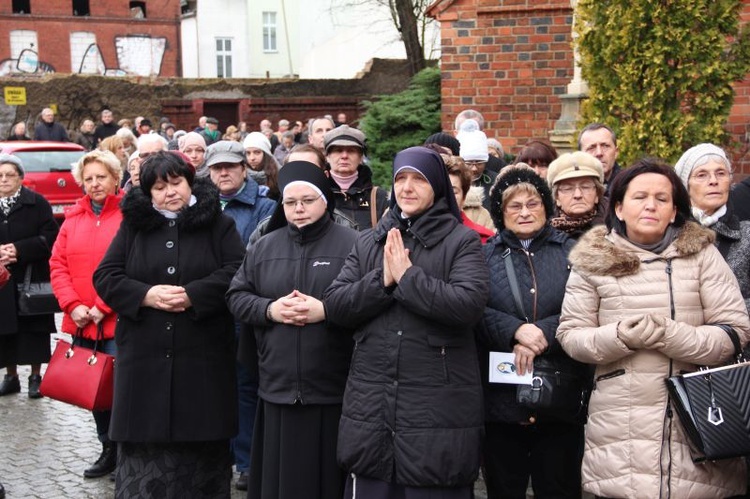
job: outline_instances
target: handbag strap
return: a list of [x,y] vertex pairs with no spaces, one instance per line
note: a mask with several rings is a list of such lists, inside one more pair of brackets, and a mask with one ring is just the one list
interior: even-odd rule
[[501,255],[504,262],[510,288],[518,311],[528,324],[529,321],[528,317],[526,314],[521,297],[514,266],[511,255],[511,248],[507,248]]
[[370,197],[370,206],[371,228],[375,228],[377,224],[377,208],[376,204],[377,198],[377,192],[378,186],[373,186],[371,190]]
[[736,331],[730,326],[726,324],[714,324],[724,331],[730,338],[732,342],[735,349],[735,357],[738,362],[744,362],[745,360],[742,349],[740,340],[738,335]]
[[32,265],[28,264],[25,269],[23,287],[24,292],[28,291],[30,289],[31,285],[32,270]]

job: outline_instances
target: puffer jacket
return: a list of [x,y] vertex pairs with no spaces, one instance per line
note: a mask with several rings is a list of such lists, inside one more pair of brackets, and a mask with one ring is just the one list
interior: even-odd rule
[[[361,234],[338,277],[324,295],[328,319],[355,327],[355,346],[345,392],[342,416],[339,427],[338,458],[343,468],[358,475],[410,486],[446,487],[472,485],[478,474],[483,418],[481,404],[481,386],[473,328],[483,312],[488,292],[487,270],[476,233],[460,224],[443,198],[407,227],[393,208],[385,214],[375,229]],[[403,275],[398,285],[386,289],[383,284],[383,250],[388,230],[399,228],[413,264]]]
[[[515,344],[515,332],[528,321],[541,329],[550,347],[543,355],[567,373],[580,375],[583,380],[587,374],[587,367],[569,358],[556,341],[555,335],[569,271],[567,256],[575,242],[562,233],[547,225],[533,240],[528,250],[524,250],[519,240],[511,231],[506,229],[488,242],[483,248],[490,274],[490,295],[483,319],[476,328],[480,352],[480,365],[484,387],[486,420],[494,422],[525,423],[555,415],[538,415],[516,402],[516,385],[488,383],[489,351],[512,352]],[[512,258],[526,318],[517,309],[505,266],[505,258]]]
[[[94,306],[104,314],[103,327],[105,340],[113,338],[116,324],[116,315],[95,291],[92,280],[93,273],[99,264],[121,224],[122,216],[119,205],[122,196],[107,196],[100,215],[94,213],[89,195],[80,198],[75,205],[66,212],[66,216],[52,250],[50,264],[51,284],[55,295],[64,314],[61,331],[71,334],[75,333],[77,327],[69,315],[77,306],[84,305],[90,308]],[[83,337],[96,340],[97,326],[91,321],[83,330]]]
[[356,230],[337,225],[327,213],[321,219],[300,229],[291,224],[273,231],[249,247],[241,267],[234,277],[227,293],[227,304],[238,322],[252,326],[257,344],[259,376],[259,396],[273,404],[341,404],[353,345],[350,331],[335,325],[330,320],[298,326],[268,320],[266,314],[270,303],[296,290],[319,299],[338,274],[357,236]]
[[[596,227],[583,236],[570,255],[573,271],[568,281],[557,336],[559,342],[570,356],[582,362],[596,364],[595,386],[590,401],[582,475],[583,489],[598,496],[636,498],[720,498],[745,493],[745,469],[743,460],[726,460],[697,464],[692,463],[687,438],[677,417],[670,407],[665,377],[685,371],[695,371],[698,365],[715,365],[732,358],[734,349],[729,337],[723,330],[710,324],[726,324],[732,326],[746,344],[750,330],[750,321],[735,278],[713,243],[714,233],[689,221],[668,248],[658,255],[639,248],[615,233],[608,234],[605,227]],[[657,350],[630,350],[617,336],[618,323],[625,318],[647,312],[666,318],[665,346]]]

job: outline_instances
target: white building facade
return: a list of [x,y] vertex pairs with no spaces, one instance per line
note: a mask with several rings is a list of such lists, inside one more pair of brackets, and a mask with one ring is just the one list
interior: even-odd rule
[[[353,78],[365,69],[372,58],[405,58],[405,50],[393,23],[387,6],[380,4],[378,0],[184,0],[182,24],[182,54],[183,76],[187,78],[271,78],[298,77],[304,79],[344,79]],[[433,20],[426,31],[425,49],[426,57],[439,58],[439,30]]]

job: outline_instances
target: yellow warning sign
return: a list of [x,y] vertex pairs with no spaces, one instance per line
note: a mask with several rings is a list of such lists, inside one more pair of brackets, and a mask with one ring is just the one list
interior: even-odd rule
[[8,105],[26,105],[27,102],[26,97],[26,91],[25,87],[10,87],[6,86],[4,89],[4,93],[5,103]]

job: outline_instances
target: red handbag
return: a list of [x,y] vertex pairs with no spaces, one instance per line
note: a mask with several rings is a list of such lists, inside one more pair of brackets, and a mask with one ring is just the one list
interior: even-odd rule
[[102,323],[97,327],[97,339],[93,350],[75,344],[75,338],[82,338],[82,329],[79,328],[74,336],[74,345],[59,339],[47,368],[40,387],[40,391],[43,396],[90,410],[101,411],[110,410],[112,406],[113,394],[114,356],[98,351],[99,347],[104,341]]
[[10,278],[10,274],[6,267],[4,265],[0,264],[0,288],[1,288],[8,282]]

